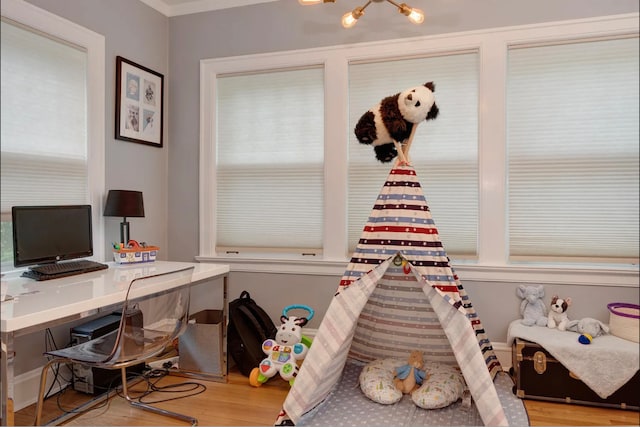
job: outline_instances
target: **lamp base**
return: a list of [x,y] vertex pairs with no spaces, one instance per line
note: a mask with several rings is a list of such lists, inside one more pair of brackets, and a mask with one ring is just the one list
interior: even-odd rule
[[129,223],[128,221],[124,221],[120,223],[120,236],[121,242],[124,246],[125,248],[128,244],[130,235],[129,234]]

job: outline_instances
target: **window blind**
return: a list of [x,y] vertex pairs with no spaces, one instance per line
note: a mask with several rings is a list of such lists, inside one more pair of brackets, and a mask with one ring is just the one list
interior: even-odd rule
[[385,97],[431,81],[435,82],[435,96],[440,112],[436,119],[419,123],[410,151],[411,158],[444,246],[449,254],[472,256],[476,255],[478,227],[478,83],[479,69],[477,52],[468,52],[441,56],[355,64],[349,66],[349,123],[351,127],[349,137],[348,206],[348,227],[349,253],[354,250],[376,199],[394,163],[383,164],[377,161],[372,147],[358,142],[352,130],[361,116]]
[[638,37],[621,39],[593,41],[560,45],[513,48],[508,52],[507,115],[509,253],[512,259],[531,259],[537,257],[578,257],[606,259],[637,259],[639,254],[639,184],[638,80]]
[[10,220],[11,205],[33,205],[86,203],[88,199],[86,70],[87,66],[87,56],[85,51],[72,45],[49,38],[3,19],[1,26],[1,149],[1,211],[5,220]]
[[220,76],[217,80],[217,211],[216,245],[219,249],[260,248],[321,250],[323,231],[324,130],[324,73],[322,68],[258,72],[245,75]]

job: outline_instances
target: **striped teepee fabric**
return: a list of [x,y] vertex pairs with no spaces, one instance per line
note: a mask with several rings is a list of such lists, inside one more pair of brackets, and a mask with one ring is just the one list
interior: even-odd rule
[[[412,166],[406,165],[396,167],[392,169],[375,203],[370,216],[348,266],[340,282],[339,289],[347,287],[361,276],[397,253],[401,253],[406,260],[425,281],[439,292],[443,298],[468,317],[475,331],[478,342],[493,378],[501,367],[481,322],[471,302],[458,277],[453,270],[428,206],[415,170]],[[370,300],[369,308],[365,307],[363,313],[367,320],[362,321],[363,326],[373,323],[382,324],[389,323],[385,313],[375,309],[375,302]],[[424,330],[424,324],[440,325],[435,316],[429,316],[427,311],[422,318],[412,318],[413,330]],[[363,351],[358,359],[369,360],[386,355],[365,350],[371,346],[363,345]],[[383,294],[382,288],[389,288],[388,281],[397,277],[398,271],[388,271],[381,285],[379,294]],[[419,300],[414,299],[403,305],[400,301],[396,307],[388,308],[400,313],[407,310]],[[385,335],[397,337],[397,330],[393,324]],[[387,290],[386,297],[380,297],[389,305],[392,292]],[[368,341],[356,334],[355,343]],[[379,331],[378,335],[384,335],[385,331]],[[371,336],[369,332],[362,333]],[[450,349],[444,351],[450,354]],[[396,354],[385,354],[391,356]]]
[[313,344],[286,399],[276,424],[290,420],[294,423],[328,397],[340,377],[347,358],[366,361],[391,357],[405,357],[411,350],[421,349],[427,360],[455,365],[460,368],[483,422],[487,425],[506,425],[507,421],[493,382],[495,376],[501,369],[481,322],[457,276],[451,267],[413,167],[406,165],[393,167],[382,189],[332,301],[314,339]]

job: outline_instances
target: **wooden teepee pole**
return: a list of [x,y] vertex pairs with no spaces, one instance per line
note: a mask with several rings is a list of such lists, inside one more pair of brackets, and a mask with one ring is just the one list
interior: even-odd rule
[[401,144],[396,141],[394,143],[398,152],[398,159],[396,163],[396,166],[406,165],[410,164],[409,150],[416,132],[418,124],[414,124],[412,128],[411,132],[408,138]]
[[397,158],[395,166],[399,166],[408,164],[408,162],[405,156],[404,152],[404,148],[402,144],[395,140],[393,141],[395,148],[396,146],[397,154]]

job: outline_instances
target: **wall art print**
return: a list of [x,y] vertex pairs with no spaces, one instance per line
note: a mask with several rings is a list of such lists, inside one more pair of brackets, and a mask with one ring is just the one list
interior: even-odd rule
[[163,114],[164,76],[159,73],[117,55],[116,62],[116,104],[115,139],[145,144],[159,147],[163,147]]

